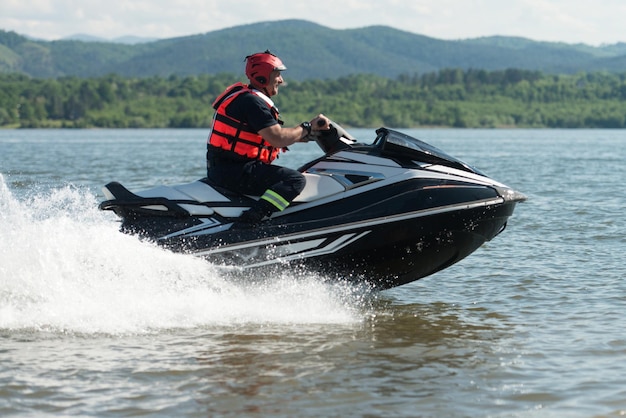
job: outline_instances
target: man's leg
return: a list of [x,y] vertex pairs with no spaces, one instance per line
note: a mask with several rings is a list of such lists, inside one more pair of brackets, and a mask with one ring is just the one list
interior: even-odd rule
[[301,173],[295,170],[284,167],[255,162],[247,164],[244,173],[243,179],[246,184],[247,189],[257,191],[258,194],[262,193],[260,198],[251,209],[243,213],[240,220],[249,224],[254,225],[258,224],[262,219],[272,214],[273,212],[285,210],[294,198],[298,196],[305,186],[305,178]]

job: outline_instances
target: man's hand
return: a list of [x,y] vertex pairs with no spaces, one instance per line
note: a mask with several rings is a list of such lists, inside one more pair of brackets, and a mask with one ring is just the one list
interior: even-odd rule
[[303,136],[303,128],[301,125],[291,128],[283,128],[278,123],[262,129],[258,133],[271,145],[279,148],[289,146],[297,142],[307,142],[310,140],[315,140],[315,132],[330,129],[330,120],[322,114],[321,114],[311,120],[311,126],[312,134]]
[[318,116],[311,120],[311,126],[313,131],[320,130],[326,130],[330,129],[330,120],[322,114],[319,114]]

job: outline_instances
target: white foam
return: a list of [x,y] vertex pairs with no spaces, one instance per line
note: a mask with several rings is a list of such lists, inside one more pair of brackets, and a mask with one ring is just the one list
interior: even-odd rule
[[98,201],[92,193],[69,186],[44,192],[30,191],[18,199],[11,193],[0,173],[0,329],[24,329],[60,332],[101,333],[141,333],[176,328],[253,323],[342,323],[360,321],[361,298],[352,287],[326,284],[319,277],[286,271],[271,280],[255,285],[241,281],[233,282],[204,260],[187,255],[173,253],[119,232],[115,215],[97,210]]

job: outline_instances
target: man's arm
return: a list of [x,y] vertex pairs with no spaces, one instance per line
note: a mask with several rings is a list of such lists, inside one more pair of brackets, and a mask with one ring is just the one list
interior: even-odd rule
[[[307,136],[308,132],[304,127],[300,126],[283,128],[280,124],[274,124],[274,125],[261,129],[258,133],[271,145],[278,148],[286,147],[298,142],[302,139]],[[323,115],[321,114],[310,121],[312,130],[322,130],[329,129],[329,120]]]

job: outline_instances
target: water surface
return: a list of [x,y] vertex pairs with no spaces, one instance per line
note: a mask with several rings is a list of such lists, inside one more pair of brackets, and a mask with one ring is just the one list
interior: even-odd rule
[[[357,288],[325,282],[322,277],[289,270],[270,280],[233,281],[204,261],[185,255],[173,254],[119,233],[115,215],[98,211],[102,185],[115,179],[134,189],[196,180],[204,175],[204,130],[0,130],[0,416],[355,416],[588,417],[626,415],[626,268],[623,259],[626,237],[624,216],[626,132],[599,130],[405,130],[528,195],[529,201],[518,206],[506,231],[455,266],[417,282],[373,295]],[[320,154],[313,143],[294,147],[278,161],[294,168]],[[355,129],[352,133],[365,143],[374,140],[374,131]]]

